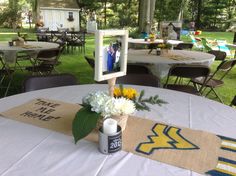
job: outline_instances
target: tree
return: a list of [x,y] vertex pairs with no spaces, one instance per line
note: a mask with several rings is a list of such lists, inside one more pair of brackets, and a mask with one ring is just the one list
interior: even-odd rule
[[15,30],[16,29],[18,24],[20,20],[21,15],[19,9],[20,11],[19,3],[18,5],[19,0],[9,0],[8,3],[8,7],[1,12],[0,17],[0,22],[1,24],[5,23],[8,27],[12,27]]
[[154,14],[156,5],[154,4],[156,4],[156,0],[140,0],[139,3],[139,31],[141,32],[145,32],[149,33],[150,31],[150,29],[153,24]]

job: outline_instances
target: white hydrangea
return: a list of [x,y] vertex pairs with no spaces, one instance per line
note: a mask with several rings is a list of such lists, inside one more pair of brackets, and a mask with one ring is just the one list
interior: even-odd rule
[[97,113],[102,113],[104,111],[106,104],[111,98],[108,94],[100,91],[99,92],[91,93],[83,99],[83,101],[84,103],[89,105],[91,106],[91,110]]
[[123,97],[119,98],[110,97],[107,93],[99,91],[100,92],[91,93],[83,99],[83,103],[87,104],[91,106],[91,111],[93,111],[97,113],[101,113],[101,115],[105,118],[114,115],[126,115],[134,113],[136,109],[135,110],[135,106],[134,102]]

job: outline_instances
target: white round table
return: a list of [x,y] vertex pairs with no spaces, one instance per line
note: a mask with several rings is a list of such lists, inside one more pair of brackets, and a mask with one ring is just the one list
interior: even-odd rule
[[8,42],[0,42],[0,51],[3,52],[4,56],[4,59],[6,63],[15,63],[16,59],[17,52],[22,51],[27,51],[31,53],[32,53],[33,57],[35,54],[35,57],[40,50],[51,49],[58,48],[59,46],[60,45],[56,43],[44,42],[26,42],[24,46],[9,46]]
[[[150,40],[146,41],[143,39],[138,39],[128,38],[128,43],[137,44],[141,44],[145,45],[156,44],[162,43],[164,42],[163,39],[154,39],[156,40],[151,42]],[[177,40],[167,40],[167,43],[172,44],[170,45],[175,46],[181,43],[183,43],[183,41]]]
[[[17,176],[21,175],[28,176],[36,175],[59,176],[63,176],[67,175],[74,176],[82,175],[91,176],[121,176],[154,176],[158,175],[163,176],[199,176],[199,174],[180,168],[145,158],[123,151],[110,155],[104,155],[99,152],[97,144],[84,140],[79,141],[75,146],[72,136],[67,136],[60,133],[5,118],[0,116],[0,175],[9,176]],[[169,103],[160,107],[156,105],[151,106],[151,112],[145,111],[137,112],[136,116],[174,125],[182,127],[187,127],[206,131],[225,136],[235,138],[236,134],[236,125],[235,120],[236,114],[236,110],[230,107],[208,99],[184,93],[158,88],[136,86],[132,86],[140,90],[145,89],[146,96],[157,94]],[[25,103],[30,100],[39,97],[63,101],[71,103],[81,103],[83,97],[89,92],[101,90],[107,90],[107,85],[98,85],[87,85],[73,86],[54,88],[20,94],[0,99],[0,112],[4,111],[15,106]]]
[[167,75],[171,65],[176,64],[200,64],[204,65],[209,66],[214,62],[215,56],[214,55],[202,52],[183,50],[169,50],[167,55],[163,56],[157,56],[154,51],[150,54],[148,54],[149,50],[135,50],[129,49],[128,52],[128,62],[131,63],[138,63],[149,64],[148,66],[152,71],[154,74],[161,78]]

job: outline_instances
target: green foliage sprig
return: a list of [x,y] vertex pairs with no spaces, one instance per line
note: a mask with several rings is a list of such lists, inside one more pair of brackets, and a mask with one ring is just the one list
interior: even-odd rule
[[160,99],[158,95],[152,96],[148,98],[143,98],[145,93],[143,89],[140,93],[139,98],[134,100],[136,107],[136,108],[138,111],[143,110],[151,111],[150,110],[150,108],[146,105],[149,104],[154,105],[156,104],[160,106],[162,106],[162,104],[167,104],[167,102],[161,99]]

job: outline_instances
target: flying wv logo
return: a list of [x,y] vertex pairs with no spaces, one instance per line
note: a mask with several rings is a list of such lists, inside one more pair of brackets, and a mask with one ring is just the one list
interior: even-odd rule
[[136,149],[137,152],[142,153],[147,155],[151,155],[152,154],[154,150],[163,149],[169,149],[188,150],[199,149],[199,147],[195,145],[186,139],[180,134],[181,130],[182,129],[178,128],[162,124],[155,124],[155,125],[152,129],[154,135],[149,135],[148,137],[150,140],[150,142],[144,142],[139,144]]

